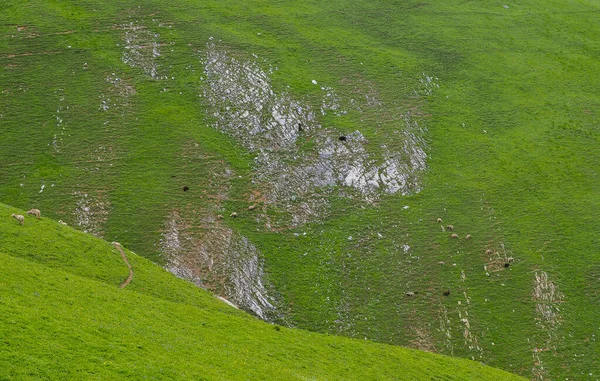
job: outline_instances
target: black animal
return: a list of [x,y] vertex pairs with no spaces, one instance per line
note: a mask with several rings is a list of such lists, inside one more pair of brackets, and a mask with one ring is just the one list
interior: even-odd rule
[[347,141],[347,137],[342,135],[342,137],[341,135],[338,139],[343,142]]
[[189,189],[189,188],[187,185],[183,187],[183,191],[188,191]]
[[444,297],[445,296],[449,296],[450,294],[450,290],[447,290],[443,292]]

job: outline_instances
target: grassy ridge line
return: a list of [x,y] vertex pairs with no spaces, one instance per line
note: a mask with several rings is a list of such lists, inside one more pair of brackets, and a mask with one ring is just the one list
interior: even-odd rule
[[[473,362],[397,347],[276,327],[252,318],[227,314],[185,303],[175,303],[128,288],[121,290],[115,285],[83,277],[27,259],[7,255],[12,249],[3,244],[0,255],[4,276],[0,282],[0,335],[4,349],[0,355],[0,378],[89,379],[263,379],[267,374],[270,379],[388,379],[414,380],[440,378],[451,380],[522,379],[517,376]],[[81,235],[70,239],[76,243],[85,236]],[[178,284],[172,276],[163,274],[168,278]]]
[[[23,226],[18,225],[17,221],[9,217],[12,213],[25,215],[24,211],[0,203],[0,246],[0,251],[53,268],[68,272],[72,274],[118,287],[127,278],[128,270],[119,253],[112,245],[107,242],[69,227],[60,225],[54,221],[43,217],[39,220],[27,216]],[[183,303],[202,308],[250,318],[248,315],[223,304],[206,291],[178,278],[171,276],[167,271],[148,260],[124,248],[127,257],[134,270],[134,277],[127,289],[173,302]]]

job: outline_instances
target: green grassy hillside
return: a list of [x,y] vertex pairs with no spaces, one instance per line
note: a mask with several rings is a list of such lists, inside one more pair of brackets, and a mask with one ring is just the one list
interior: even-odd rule
[[126,267],[116,250],[106,242],[44,218],[40,220],[28,219],[23,227],[8,216],[19,211],[0,204],[0,257],[3,275],[0,285],[0,333],[3,349],[0,353],[0,379],[228,379],[400,379],[404,380],[521,379],[514,375],[473,362],[392,346],[290,329],[265,323],[219,301],[207,292],[174,277],[156,265],[127,250],[127,256],[134,270],[134,280],[122,290],[118,287],[127,274]]
[[[111,241],[115,240],[174,273],[230,299],[244,309],[282,325],[412,347],[472,359],[534,379],[597,379],[600,354],[600,307],[600,229],[595,221],[600,213],[600,82],[599,1],[466,2],[430,1],[245,1],[84,1],[11,1],[3,1],[0,24],[0,201],[24,209],[37,207],[47,216]],[[108,273],[97,273],[92,277],[107,282]],[[164,289],[155,289],[153,296],[164,297]]]

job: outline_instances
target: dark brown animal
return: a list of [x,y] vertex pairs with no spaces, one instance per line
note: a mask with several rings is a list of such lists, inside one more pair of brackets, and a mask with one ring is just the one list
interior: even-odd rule
[[445,296],[449,296],[450,294],[450,290],[447,290],[443,292],[444,297]]

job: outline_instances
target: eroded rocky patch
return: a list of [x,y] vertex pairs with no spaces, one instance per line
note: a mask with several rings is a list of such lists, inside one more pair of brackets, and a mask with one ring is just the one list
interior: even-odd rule
[[162,238],[159,245],[167,261],[166,268],[175,275],[208,289],[224,297],[236,306],[253,313],[264,320],[270,320],[275,317],[275,309],[274,302],[269,298],[265,284],[265,276],[259,250],[251,243],[249,239],[229,228],[218,220],[216,215],[204,214],[203,223],[205,228],[201,234],[195,233],[192,225],[181,216],[179,212],[173,211],[166,223]]
[[[287,224],[297,226],[328,214],[327,195],[337,188],[335,195],[354,197],[363,202],[373,201],[384,194],[407,194],[420,191],[419,173],[426,168],[426,147],[424,139],[425,130],[407,111],[392,122],[398,127],[391,138],[400,149],[393,150],[384,145],[379,147],[369,147],[368,141],[360,130],[347,135],[330,126],[324,126],[319,122],[316,112],[307,104],[296,99],[288,92],[276,92],[271,83],[272,68],[265,70],[254,60],[239,60],[211,39],[201,60],[204,67],[203,97],[211,111],[213,127],[233,137],[255,156],[255,180],[262,189],[266,201],[290,213]],[[342,104],[353,105],[360,110],[357,100],[343,101],[331,86],[324,86],[321,114],[331,112],[339,116],[347,113]],[[380,101],[375,96],[365,97],[365,107],[376,107]],[[425,88],[430,94],[434,79],[429,78]],[[300,145],[310,141],[312,148],[303,150]]]

